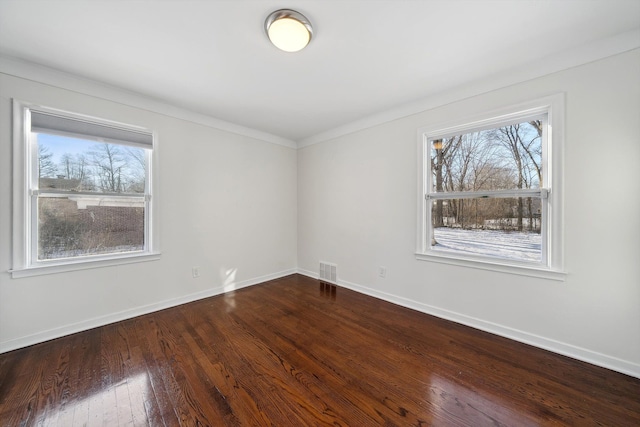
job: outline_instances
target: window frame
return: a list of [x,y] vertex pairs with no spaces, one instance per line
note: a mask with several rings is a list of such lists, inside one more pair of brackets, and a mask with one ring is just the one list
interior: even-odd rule
[[[156,260],[160,257],[157,221],[157,187],[155,178],[157,166],[157,135],[147,128],[44,106],[37,104],[13,99],[13,206],[12,267],[10,271],[12,278],[16,278],[147,261]],[[146,134],[151,136],[151,147],[145,150],[147,166],[145,181],[145,192],[133,197],[144,199],[145,207],[144,248],[140,251],[90,255],[44,260],[39,260],[37,252],[38,248],[38,196],[51,197],[57,194],[65,197],[71,195],[64,191],[56,192],[40,192],[38,186],[38,151],[37,142],[32,138],[31,119],[31,111],[92,123],[121,130]],[[130,193],[116,194],[83,193],[79,192],[72,195],[81,197],[115,197],[119,199],[132,198]],[[110,143],[119,143],[105,140]]]
[[[556,94],[543,98],[495,110],[436,126],[429,126],[418,129],[418,198],[416,259],[493,271],[558,280],[564,280],[565,276],[563,261],[564,250],[563,243],[563,173],[564,119],[564,94]],[[527,189],[492,191],[435,193],[432,189],[431,158],[431,141],[456,135],[495,128],[524,121],[537,116],[546,116],[542,138],[543,188],[533,190]],[[504,259],[490,256],[454,253],[431,248],[430,237],[433,230],[431,204],[435,199],[451,199],[460,196],[468,198],[517,196],[540,193],[542,204],[542,220],[541,239],[542,259],[540,263]]]

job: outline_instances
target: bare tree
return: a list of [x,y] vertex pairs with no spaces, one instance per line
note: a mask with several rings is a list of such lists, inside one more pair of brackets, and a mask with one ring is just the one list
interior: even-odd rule
[[64,174],[64,175],[67,179],[71,179],[74,172],[73,160],[72,156],[68,153],[66,153],[61,156],[59,167]]
[[88,175],[89,163],[85,155],[83,154],[76,154],[75,159],[75,174],[74,178],[79,179],[80,181],[81,188],[89,190],[95,189],[93,183]]
[[94,177],[98,186],[102,191],[111,192],[124,192],[124,186],[123,177],[126,166],[126,162],[121,148],[111,144],[96,144],[93,151],[91,151],[92,163],[94,167]]
[[146,152],[144,149],[138,148],[127,147],[125,151],[129,172],[129,176],[128,191],[138,193],[144,193],[146,181],[146,167],[147,169]]
[[112,144],[96,144],[89,153],[91,159],[92,171],[92,178],[98,188],[103,191],[110,192],[119,192],[144,193],[146,181],[146,153],[144,149],[140,148],[119,146]]
[[[468,191],[491,190],[503,188],[504,182],[508,177],[502,164],[496,161],[501,158],[495,154],[499,148],[492,140],[490,134],[484,131],[465,134],[460,136],[460,144],[445,161],[447,171],[446,175],[450,191]],[[464,228],[472,219],[474,226],[480,226],[485,215],[480,213],[477,200],[461,199],[457,200],[453,199],[448,201],[449,214],[454,217],[457,224]],[[475,209],[473,217],[468,216],[470,208]]]
[[[535,132],[526,132],[521,139],[521,145],[523,150],[527,157],[527,161],[525,164],[525,182],[528,188],[532,188],[535,184],[535,178],[537,178],[537,185],[541,187],[543,185],[542,166],[542,120],[533,120],[527,123],[532,127]],[[534,200],[530,197],[526,199],[528,219],[528,227],[529,231],[533,231],[535,227],[535,223]]]
[[64,153],[61,157],[58,167],[58,171],[62,172],[65,178],[71,180],[77,180],[76,190],[90,190],[94,188],[93,183],[89,174],[89,162],[84,154],[79,153],[74,156],[68,153]]
[[[480,133],[476,132],[457,136],[457,140],[452,150],[449,150],[445,163],[447,169],[446,174],[449,191],[464,191],[469,190],[469,174],[478,158],[478,152],[482,146],[482,137]],[[464,217],[465,203],[464,199],[457,200],[452,199],[448,201],[449,216],[456,219],[454,221],[464,227]]]
[[[542,160],[542,147],[541,143],[542,127],[541,121],[532,121],[527,123],[522,123],[503,127],[496,130],[496,137],[509,154],[514,170],[517,175],[515,185],[517,189],[530,188],[542,184],[542,172],[541,168]],[[517,199],[517,227],[518,231],[523,231],[523,219],[525,212],[524,206],[525,200],[521,197]],[[529,227],[531,231],[534,217],[533,212],[533,200],[526,198]]]
[[38,168],[39,178],[50,177],[55,177],[57,172],[57,168],[53,160],[53,155],[45,145],[38,144]]
[[[435,153],[431,157],[431,167],[435,177],[436,192],[440,192],[444,191],[445,176],[450,168],[451,160],[454,156],[454,154],[459,148],[462,141],[462,135],[433,141],[433,145]],[[444,226],[443,206],[443,200],[436,200],[436,210],[434,218],[434,227],[440,227]]]
[[523,148],[528,156],[537,173],[539,185],[543,186],[542,173],[542,143],[541,145],[542,137],[542,122],[539,120],[535,120],[528,123],[536,130],[536,134],[529,138],[529,142],[527,144],[523,144]]
[[[520,124],[516,124],[497,129],[497,135],[499,140],[508,151],[516,167],[517,178],[516,183],[516,188],[523,189],[525,184],[524,177],[524,167],[521,150],[522,144],[520,130]],[[523,231],[523,223],[524,207],[522,198],[517,198],[517,227],[518,231]]]

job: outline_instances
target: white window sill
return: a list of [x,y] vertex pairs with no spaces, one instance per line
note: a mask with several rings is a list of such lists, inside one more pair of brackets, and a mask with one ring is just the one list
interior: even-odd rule
[[493,271],[517,275],[540,278],[559,281],[564,281],[566,277],[567,273],[563,271],[554,270],[540,266],[511,263],[502,263],[498,260],[479,260],[450,255],[452,254],[428,253],[416,253],[415,255],[418,260],[434,262],[484,270]]
[[85,259],[69,261],[48,264],[42,264],[34,266],[9,270],[13,279],[34,276],[51,274],[81,270],[98,268],[119,265],[159,260],[160,258],[160,253],[146,253],[144,254],[128,254],[115,257],[110,255],[108,258],[94,258],[88,257]]

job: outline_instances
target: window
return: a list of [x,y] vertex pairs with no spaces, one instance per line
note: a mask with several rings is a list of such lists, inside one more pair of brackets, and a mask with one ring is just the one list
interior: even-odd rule
[[422,259],[552,278],[562,278],[562,218],[561,213],[562,95],[482,116],[476,120],[441,128],[419,130],[420,157],[419,228],[417,258]]
[[152,133],[146,129],[14,101],[14,260],[13,277],[51,272],[138,260],[154,253],[154,239],[152,227],[152,189],[151,174],[154,143]]

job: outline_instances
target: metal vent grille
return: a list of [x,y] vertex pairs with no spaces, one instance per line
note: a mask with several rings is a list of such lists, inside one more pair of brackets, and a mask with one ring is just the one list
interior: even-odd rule
[[329,263],[324,262],[320,262],[319,275],[320,280],[330,283],[337,284],[337,265]]

